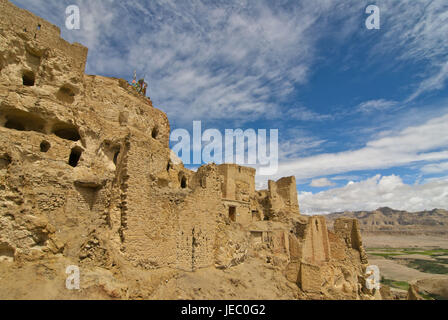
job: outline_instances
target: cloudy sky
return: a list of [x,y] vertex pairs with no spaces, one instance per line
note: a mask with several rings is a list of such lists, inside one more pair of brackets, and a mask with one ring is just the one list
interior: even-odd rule
[[[344,1],[322,0],[267,1],[257,0],[213,1],[149,0],[145,1],[83,0],[12,0],[16,5],[34,12],[60,27],[65,39],[82,43],[90,48],[86,73],[131,79],[134,68],[149,81],[149,94],[155,105],[167,113],[173,129],[180,128],[191,130],[193,120],[201,120],[204,128],[216,128],[223,132],[227,128],[279,129],[280,169],[275,177],[257,177],[257,184],[264,186],[267,178],[273,179],[287,175],[296,175],[302,213],[322,213],[346,210],[370,210],[383,206],[413,211],[448,207],[448,2],[444,0],[391,0],[377,1],[350,0]],[[77,4],[81,12],[81,30],[65,29],[65,8],[71,4]],[[371,3],[380,7],[381,26],[380,30],[367,30],[365,8]]]

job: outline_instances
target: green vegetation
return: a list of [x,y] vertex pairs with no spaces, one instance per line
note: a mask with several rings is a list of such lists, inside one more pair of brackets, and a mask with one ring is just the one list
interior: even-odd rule
[[405,255],[424,255],[439,259],[441,263],[446,263],[448,259],[442,258],[437,257],[442,256],[448,255],[448,249],[433,249],[427,250],[416,248],[370,248],[366,250],[369,254],[376,256],[380,256],[388,259],[396,256]]
[[434,294],[429,293],[427,294],[424,293],[420,295],[423,295],[421,296],[428,300],[448,300],[445,297]]
[[422,272],[436,274],[448,274],[448,267],[443,264],[439,263],[436,261],[432,261],[417,259],[411,259],[407,264],[409,267],[418,270]]
[[406,254],[418,254],[422,255],[435,256],[446,255],[448,254],[448,250],[446,249],[438,249],[430,250],[420,251],[409,249],[405,249],[402,251]]
[[[367,248],[367,253],[372,256],[378,256],[395,261],[400,264],[404,264],[408,267],[425,273],[434,274],[439,274],[448,275],[448,249],[429,248],[425,249],[421,248]],[[409,283],[406,281],[399,281],[382,277],[381,283],[395,289],[399,289],[407,291],[409,288]],[[419,293],[425,300],[447,300],[445,298],[429,292],[420,292]]]
[[381,256],[385,258],[388,258],[392,256],[399,256],[403,254],[399,253],[370,253],[369,251],[369,254],[376,256]]
[[448,266],[448,258],[443,258],[435,257],[437,261],[438,262],[443,264],[447,264]]

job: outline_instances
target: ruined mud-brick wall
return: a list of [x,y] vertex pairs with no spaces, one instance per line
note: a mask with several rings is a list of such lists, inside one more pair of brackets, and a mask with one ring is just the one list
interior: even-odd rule
[[293,213],[300,214],[298,201],[295,176],[290,177],[284,177],[277,181],[268,181],[268,185],[269,197],[268,201],[269,205],[269,216],[273,217],[277,217],[285,213]]
[[[107,251],[116,251],[133,263],[147,268],[169,266],[189,270],[214,264],[215,234],[221,202],[220,178],[215,167],[207,166],[195,173],[170,162],[169,137],[170,130],[167,115],[153,107],[150,100],[135,93],[124,80],[84,75],[88,49],[78,44],[71,44],[60,38],[60,30],[55,26],[4,0],[0,1],[0,255],[12,260],[38,258],[51,253],[61,253],[76,260],[90,260],[94,263],[109,264]],[[98,249],[105,254],[96,262]]]
[[218,166],[218,171],[222,178],[222,199],[225,204],[226,208],[233,207],[236,209],[236,214],[235,221],[247,225],[254,221],[267,220],[278,218],[279,213],[283,213],[287,216],[300,214],[299,209],[295,176],[282,178],[277,181],[268,181],[268,190],[255,191],[255,178],[256,170],[252,168],[240,166],[235,164],[223,164]]
[[324,216],[302,217],[293,220],[293,226],[289,235],[290,261],[285,270],[286,277],[291,281],[297,283],[307,298],[358,299],[371,299],[373,293],[366,288],[364,275],[367,262],[363,248],[359,244],[360,236],[357,221],[352,219],[341,219],[336,221],[334,231],[328,230]]
[[340,218],[334,221],[334,231],[337,235],[345,241],[346,247],[354,251],[359,253],[359,258],[362,263],[367,263],[367,256],[364,249],[362,242],[361,234],[360,232],[359,221],[356,219]]

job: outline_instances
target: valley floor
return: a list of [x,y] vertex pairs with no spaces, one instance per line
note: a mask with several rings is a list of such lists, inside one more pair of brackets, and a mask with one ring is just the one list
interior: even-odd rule
[[410,283],[416,283],[425,299],[448,299],[448,239],[436,236],[406,235],[365,235],[363,239],[368,255],[370,265],[377,265],[380,270],[380,274],[383,284],[389,285],[394,293],[400,296],[405,295]]

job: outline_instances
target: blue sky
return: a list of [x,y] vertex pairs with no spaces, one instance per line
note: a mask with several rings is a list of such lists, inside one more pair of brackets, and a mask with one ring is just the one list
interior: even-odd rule
[[[278,175],[269,178],[274,179],[287,175],[296,175],[300,206],[303,213],[322,213],[346,210],[370,210],[383,206],[414,211],[438,207],[448,208],[448,45],[446,39],[448,32],[448,3],[444,0],[333,1],[329,0],[297,1],[195,1],[153,0],[149,1],[13,0],[14,4],[31,11],[59,26],[65,39],[82,43],[90,48],[86,73],[131,79],[134,68],[149,81],[149,94],[155,106],[168,113],[172,129],[181,128],[191,129],[193,120],[202,120],[203,127],[220,129],[223,133],[225,128],[279,128],[280,166]],[[65,7],[77,3],[81,12],[81,30],[65,29]],[[371,4],[378,5],[381,11],[381,30],[369,30],[365,27],[366,7]],[[257,185],[266,186],[266,177],[257,177]]]

